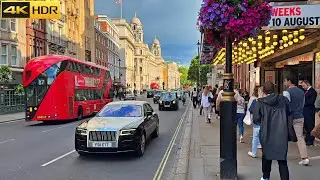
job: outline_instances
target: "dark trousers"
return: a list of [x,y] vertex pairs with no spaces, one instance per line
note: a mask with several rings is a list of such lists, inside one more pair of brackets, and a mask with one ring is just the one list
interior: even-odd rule
[[[280,175],[280,179],[283,180],[289,180],[289,172],[286,160],[278,160],[279,171]],[[267,160],[264,158],[262,158],[262,166],[263,178],[266,179],[270,179],[270,175],[272,163],[272,160]]]
[[192,99],[193,103],[193,107],[196,108],[198,103],[198,102],[197,98],[194,98]]
[[315,125],[315,109],[313,108],[305,107],[303,111],[304,117],[304,127],[305,137],[305,141],[307,145],[312,145],[314,144],[315,136],[314,138],[311,134],[311,131],[314,129]]

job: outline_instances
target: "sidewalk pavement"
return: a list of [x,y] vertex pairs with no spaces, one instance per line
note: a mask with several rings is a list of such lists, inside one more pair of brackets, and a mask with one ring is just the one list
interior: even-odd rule
[[0,115],[0,123],[11,121],[23,119],[25,119],[25,112],[19,112],[17,113],[12,113],[8,114]]
[[[192,127],[191,144],[190,146],[189,161],[188,180],[209,180],[218,179],[220,169],[220,125],[219,120],[213,120],[211,124],[206,123],[203,116],[199,116],[199,109],[194,109]],[[288,159],[288,163],[291,180],[320,180],[320,146],[308,147],[308,151],[310,160],[310,166],[302,166],[298,164],[299,159],[299,152],[296,143],[289,143]],[[245,130],[244,143],[237,143],[238,151],[237,157],[238,165],[238,175],[240,180],[258,180],[262,177],[261,168],[261,150],[259,153],[257,158],[250,158],[247,153],[251,148],[251,142],[252,128],[249,126],[245,126]],[[271,179],[276,180],[280,180],[277,163],[275,160],[272,167]]]

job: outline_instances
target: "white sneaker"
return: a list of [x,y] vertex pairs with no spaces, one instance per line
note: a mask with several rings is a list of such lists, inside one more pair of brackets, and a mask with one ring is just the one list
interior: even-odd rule
[[309,163],[309,159],[304,159],[299,162],[300,165],[305,165],[306,167]]
[[268,179],[264,179],[262,176],[261,180],[270,180]]
[[258,149],[262,149],[262,146],[260,145],[257,146]]
[[240,139],[240,143],[243,143],[243,136],[241,134]]
[[250,151],[249,150],[248,154],[250,157],[255,158],[256,158],[256,155],[254,154]]

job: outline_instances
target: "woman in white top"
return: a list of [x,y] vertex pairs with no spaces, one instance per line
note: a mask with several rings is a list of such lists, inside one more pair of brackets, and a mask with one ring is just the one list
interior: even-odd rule
[[210,115],[211,109],[211,104],[213,101],[213,96],[211,92],[209,90],[208,86],[206,86],[203,91],[201,98],[201,105],[203,108],[203,110],[206,122],[211,123],[211,113]]

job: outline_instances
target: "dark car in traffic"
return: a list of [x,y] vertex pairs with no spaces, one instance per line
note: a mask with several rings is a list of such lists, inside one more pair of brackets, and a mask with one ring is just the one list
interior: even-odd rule
[[159,104],[159,110],[161,111],[166,109],[170,109],[177,110],[179,109],[179,100],[176,92],[164,92],[166,93],[162,93],[161,97],[160,95]]
[[164,91],[158,90],[160,91],[155,91],[153,98],[153,101],[155,104],[158,103],[161,95]]
[[116,101],[105,105],[99,113],[91,119],[83,122],[76,127],[75,136],[75,150],[82,156],[91,153],[110,153],[131,152],[135,152],[137,156],[141,156],[145,153],[146,141],[151,137],[155,138],[159,136],[159,118],[157,114],[153,109],[150,104],[144,101]]
[[148,90],[147,93],[147,98],[152,98],[154,95],[154,90]]

